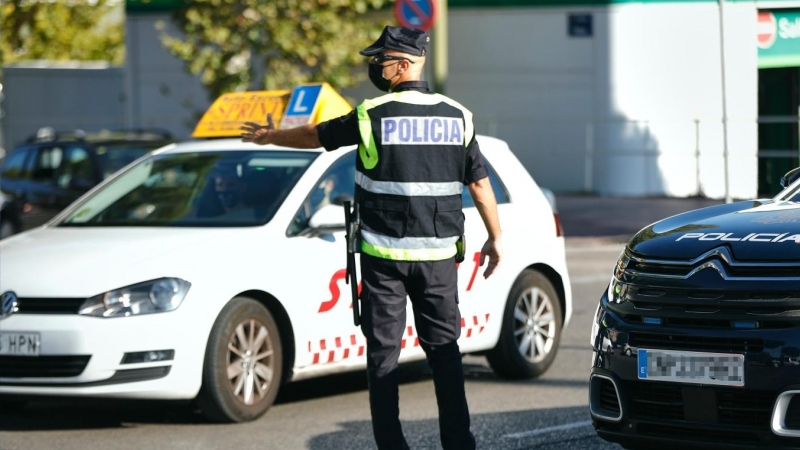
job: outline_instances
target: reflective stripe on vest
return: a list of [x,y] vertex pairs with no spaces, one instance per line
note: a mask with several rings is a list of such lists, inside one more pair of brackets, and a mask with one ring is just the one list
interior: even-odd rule
[[431,106],[443,103],[448,104],[460,110],[464,116],[464,137],[462,145],[467,146],[472,141],[474,134],[474,128],[471,112],[454,100],[439,94],[430,94],[417,91],[405,91],[401,92],[388,94],[375,99],[366,100],[356,108],[361,140],[358,150],[361,161],[366,169],[372,169],[377,165],[379,157],[372,130],[372,123],[368,111],[378,106],[391,102],[396,102],[417,105],[426,105]]
[[357,171],[355,174],[355,183],[366,191],[378,194],[384,194],[408,196],[439,196],[458,195],[462,194],[464,185],[460,182],[435,182],[431,183],[413,182],[400,182],[378,181],[373,180],[362,173]]
[[361,230],[361,235],[364,241],[376,247],[381,247],[412,250],[423,249],[446,249],[455,245],[459,237],[438,238],[434,237],[413,237],[395,238],[382,235],[365,230]]
[[390,248],[375,246],[365,241],[362,241],[361,250],[364,253],[376,257],[386,259],[402,261],[438,261],[452,258],[456,255],[457,250],[455,245],[447,248],[413,249],[406,249]]

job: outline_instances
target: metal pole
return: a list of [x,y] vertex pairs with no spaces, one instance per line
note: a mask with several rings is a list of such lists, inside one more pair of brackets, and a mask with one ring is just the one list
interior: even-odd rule
[[434,91],[438,93],[445,94],[448,69],[448,19],[447,0],[437,0],[437,13],[436,22],[434,26],[433,46],[434,48],[433,60],[434,70]]
[[584,190],[587,194],[593,191],[594,153],[594,129],[592,121],[586,124],[585,159],[585,167]]
[[727,113],[727,102],[725,52],[724,27],[724,6],[725,0],[719,0],[720,39],[721,74],[722,94],[722,114],[723,136],[724,179],[725,202],[731,204],[732,200],[730,191],[729,156],[727,124],[728,120]]

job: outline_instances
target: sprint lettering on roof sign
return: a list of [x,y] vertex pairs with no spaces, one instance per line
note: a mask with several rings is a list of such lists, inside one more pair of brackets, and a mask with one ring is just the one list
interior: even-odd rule
[[775,233],[751,233],[745,236],[735,236],[735,233],[686,233],[675,240],[680,241],[684,239],[695,239],[701,241],[715,241],[738,242],[751,242],[774,243],[794,242],[800,244],[800,234],[786,233],[781,234]]
[[464,145],[464,124],[461,119],[452,117],[390,117],[381,119],[381,141],[383,145]]

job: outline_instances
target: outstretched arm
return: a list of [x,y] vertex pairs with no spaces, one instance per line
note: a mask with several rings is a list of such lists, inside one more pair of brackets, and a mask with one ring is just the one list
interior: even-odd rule
[[247,122],[240,128],[242,131],[241,137],[243,142],[252,142],[259,145],[263,145],[272,144],[280,146],[296,148],[318,148],[322,146],[318,136],[316,125],[312,124],[305,125],[295,128],[280,130],[275,129],[271,114],[267,115],[267,125],[263,126],[252,122]]
[[502,259],[502,255],[501,232],[497,210],[497,203],[488,177],[484,177],[467,185],[475,204],[484,223],[488,233],[488,238],[481,251],[480,265],[483,265],[488,256],[489,262],[483,276],[487,278],[493,274],[499,265]]

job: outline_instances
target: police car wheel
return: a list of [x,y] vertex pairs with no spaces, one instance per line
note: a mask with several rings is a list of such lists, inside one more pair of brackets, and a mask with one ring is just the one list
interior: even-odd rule
[[560,299],[551,282],[540,272],[528,269],[520,275],[513,286],[506,303],[501,332],[497,345],[487,353],[488,362],[498,375],[508,378],[533,378],[542,375],[549,367],[555,358],[559,343],[562,327],[562,315]]
[[244,297],[237,297],[230,301],[222,311],[214,324],[207,346],[203,374],[203,385],[198,400],[200,408],[209,419],[221,422],[244,422],[253,420],[264,414],[274,402],[281,381],[282,367],[282,348],[278,327],[269,310],[256,300]]

